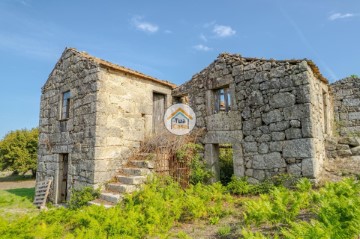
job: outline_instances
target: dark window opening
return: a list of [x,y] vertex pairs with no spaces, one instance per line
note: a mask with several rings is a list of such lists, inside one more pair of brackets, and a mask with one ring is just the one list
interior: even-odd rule
[[61,119],[68,119],[70,115],[69,116],[70,108],[70,91],[68,91],[63,93],[62,102],[61,115]]
[[173,101],[174,99],[174,104],[182,103],[183,104],[189,104],[189,99],[188,95],[182,95],[184,96],[174,97]]
[[328,113],[327,94],[324,90],[322,93],[323,106],[323,110],[324,124],[324,133],[327,134],[328,132]]
[[225,87],[227,88],[223,88],[215,90],[215,113],[222,112],[229,112],[231,109],[231,97],[229,87]]
[[68,161],[69,155],[67,154],[60,154],[59,157],[60,163],[59,161],[59,166],[58,185],[58,203],[66,202],[68,193]]

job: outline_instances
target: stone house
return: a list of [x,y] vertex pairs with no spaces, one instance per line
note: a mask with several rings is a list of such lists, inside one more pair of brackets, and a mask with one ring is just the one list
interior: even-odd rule
[[[327,157],[326,139],[334,135],[335,122],[341,120],[345,122],[337,131],[344,132],[360,133],[360,96],[359,79],[346,79],[329,86],[328,82],[320,73],[316,65],[311,60],[269,60],[243,57],[235,54],[220,54],[216,60],[200,72],[194,75],[191,80],[177,87],[172,83],[154,78],[141,73],[91,56],[70,48],[65,50],[42,89],[39,132],[40,130],[37,181],[53,178],[50,194],[50,200],[56,203],[68,200],[70,189],[104,184],[115,176],[118,169],[125,169],[129,154],[147,138],[163,130],[163,118],[165,109],[173,103],[183,102],[189,104],[197,115],[196,128],[204,130],[204,134],[199,141],[204,145],[204,159],[215,174],[214,180],[219,179],[219,148],[224,144],[232,146],[234,173],[237,177],[247,176],[250,181],[255,183],[279,173],[289,173],[301,177],[307,177],[317,181],[320,177],[323,164]],[[104,193],[104,198],[117,203],[119,196]],[[119,189],[119,184],[108,185],[112,186],[106,190]],[[337,142],[332,147],[332,151],[337,149]],[[185,124],[187,115],[183,114]],[[130,168],[128,172],[135,171]]]
[[173,96],[179,100],[183,97],[188,97],[190,106],[194,109],[197,119],[197,127],[206,129],[206,133],[202,140],[205,147],[205,158],[217,177],[219,177],[219,144],[231,144],[233,149],[234,174],[241,177],[246,176],[253,182],[257,182],[278,173],[290,173],[295,175],[317,179],[321,170],[322,164],[325,158],[325,150],[324,139],[332,134],[332,123],[333,113],[328,82],[320,73],[314,63],[308,60],[296,60],[280,61],[249,58],[245,58],[239,55],[221,54],[215,61],[199,73],[193,76],[191,80],[173,90]]
[[50,192],[50,200],[56,203],[68,200],[70,189],[86,186],[96,186],[111,179],[127,158],[127,155],[147,137],[163,129],[161,116],[172,101],[171,93],[175,85],[111,63],[91,56],[85,53],[69,48],[64,51],[42,89],[39,128],[39,149],[38,158],[37,181],[53,178],[53,182]]

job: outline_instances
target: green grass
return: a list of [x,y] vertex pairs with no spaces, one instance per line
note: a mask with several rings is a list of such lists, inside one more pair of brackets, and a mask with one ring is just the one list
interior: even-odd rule
[[35,189],[33,188],[17,188],[19,189],[0,190],[0,214],[3,219],[10,221],[14,220],[25,215],[37,215],[38,210],[33,204],[34,195]]

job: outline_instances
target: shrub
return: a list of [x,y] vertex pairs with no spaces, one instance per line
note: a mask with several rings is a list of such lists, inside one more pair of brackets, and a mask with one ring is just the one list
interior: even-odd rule
[[99,197],[100,193],[100,188],[95,190],[91,187],[84,187],[83,189],[77,190],[73,189],[71,195],[71,197],[68,203],[68,207],[71,209],[76,209],[81,207],[85,205],[87,205],[88,202],[93,200]]
[[213,175],[211,171],[208,168],[206,164],[200,154],[200,151],[204,149],[201,145],[192,143],[188,143],[184,145],[176,152],[176,157],[179,161],[187,163],[190,167],[190,177],[189,179],[191,184],[204,183],[208,183],[211,178]]

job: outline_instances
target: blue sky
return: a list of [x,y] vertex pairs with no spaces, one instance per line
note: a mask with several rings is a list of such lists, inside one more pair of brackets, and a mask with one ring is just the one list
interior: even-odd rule
[[279,59],[290,59],[305,58],[312,59],[319,67],[323,75],[332,81],[354,74],[360,75],[360,0],[257,0],[247,1],[233,0],[215,1],[211,0],[181,1],[156,0],[152,1],[143,0],[121,1],[109,0],[105,1],[85,0],[0,0],[0,77],[2,91],[0,95],[0,138],[10,130],[35,127],[38,123],[41,88],[65,47],[74,47],[81,51],[142,72],[155,77],[181,84],[208,65],[222,52],[238,53],[247,57],[259,57]]

